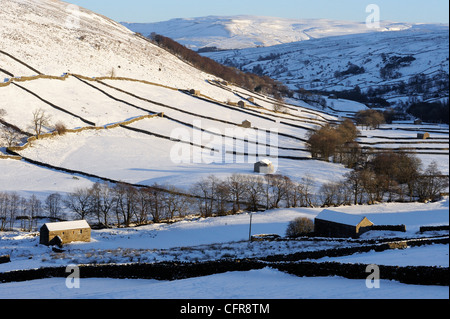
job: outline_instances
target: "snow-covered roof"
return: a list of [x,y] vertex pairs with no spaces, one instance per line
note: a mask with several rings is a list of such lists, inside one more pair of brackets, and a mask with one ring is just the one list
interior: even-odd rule
[[363,219],[364,221],[365,216],[348,214],[340,212],[338,212],[330,210],[324,210],[315,218],[318,219],[333,222],[346,225],[350,225],[355,226],[359,224]]
[[258,163],[264,164],[268,166],[273,164],[272,163],[271,161],[267,159],[262,159],[264,160],[260,160]]
[[43,225],[46,226],[49,231],[59,231],[75,229],[83,229],[90,228],[89,224],[84,220],[80,220],[76,221],[61,222],[53,223],[47,223]]

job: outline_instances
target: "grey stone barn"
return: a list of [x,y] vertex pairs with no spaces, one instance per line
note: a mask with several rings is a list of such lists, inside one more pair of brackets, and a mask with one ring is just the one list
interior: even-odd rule
[[275,172],[275,168],[272,162],[266,159],[264,159],[254,164],[254,171],[255,173],[266,174],[272,174]]
[[90,242],[91,238],[91,229],[87,221],[83,220],[74,221],[51,223],[47,223],[43,225],[40,229],[40,244],[47,245],[61,245],[73,242]]
[[364,216],[348,214],[329,210],[324,210],[315,218],[314,225],[315,236],[341,238],[358,238],[362,234],[370,230],[374,224]]

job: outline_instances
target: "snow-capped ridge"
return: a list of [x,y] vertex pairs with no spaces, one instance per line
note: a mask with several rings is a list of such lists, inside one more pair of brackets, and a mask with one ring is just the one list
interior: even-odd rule
[[[424,28],[425,24],[418,24],[387,21],[381,21],[379,29],[369,29],[364,22],[343,21],[324,19],[291,19],[271,17],[243,15],[235,16],[211,16],[191,18],[179,18],[161,22],[149,23],[137,23],[123,22],[122,24],[132,30],[148,36],[153,32],[169,37],[195,50],[208,47],[216,47],[220,49],[241,49],[262,46],[266,47],[281,44],[333,36],[376,32],[399,31],[408,30],[414,28]],[[428,28],[437,28],[440,26],[429,24]]]

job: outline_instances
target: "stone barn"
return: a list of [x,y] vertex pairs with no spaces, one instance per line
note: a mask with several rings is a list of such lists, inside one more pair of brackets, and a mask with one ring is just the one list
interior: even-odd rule
[[196,96],[200,96],[201,94],[202,93],[198,90],[192,89],[188,92],[191,92],[189,93]]
[[244,120],[241,125],[239,125],[240,127],[245,128],[250,128],[252,127],[252,123],[250,121],[246,120]]
[[61,245],[73,242],[90,242],[91,238],[91,229],[87,221],[83,220],[74,221],[51,223],[47,223],[42,226],[40,230],[40,244],[47,245]]
[[243,101],[241,99],[238,103],[238,106],[244,108],[246,107],[246,103]]
[[428,133],[418,133],[417,136],[418,139],[425,140],[430,138],[430,134]]
[[266,159],[255,163],[254,167],[254,171],[255,173],[268,174],[272,174],[275,172],[275,168],[272,162]]
[[344,238],[358,238],[362,234],[370,230],[374,224],[369,220],[367,218],[360,215],[355,215],[338,212],[330,210],[323,210],[315,219],[314,231],[317,236],[325,237]]

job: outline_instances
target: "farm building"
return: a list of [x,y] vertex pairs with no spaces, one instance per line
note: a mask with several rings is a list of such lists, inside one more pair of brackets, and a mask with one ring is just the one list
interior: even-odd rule
[[240,107],[244,107],[242,108],[246,107],[246,103],[245,102],[241,100],[241,101],[238,102],[238,106]]
[[191,92],[189,93],[196,96],[200,96],[201,94],[202,93],[198,90],[192,89],[188,92]]
[[252,126],[251,122],[247,120],[244,120],[241,125],[239,125],[240,127],[247,128],[251,128]]
[[60,245],[69,243],[74,242],[90,242],[91,236],[91,229],[88,223],[84,220],[77,221],[62,222],[52,223],[47,223],[42,226],[40,230],[40,244],[47,245]]
[[275,168],[272,162],[268,160],[262,160],[254,164],[254,172],[264,174],[272,174],[275,172]]
[[428,133],[418,133],[417,136],[418,139],[426,140],[426,139],[430,138],[430,134]]
[[330,210],[323,210],[315,219],[315,234],[319,236],[328,237],[341,237],[345,238],[349,237],[356,238],[365,232],[369,231],[374,224],[364,216],[347,214]]

